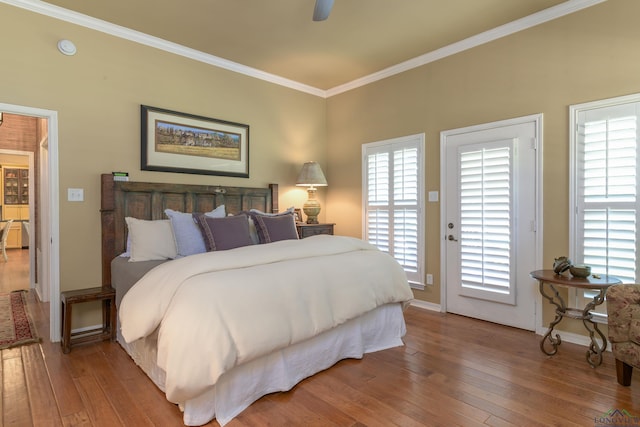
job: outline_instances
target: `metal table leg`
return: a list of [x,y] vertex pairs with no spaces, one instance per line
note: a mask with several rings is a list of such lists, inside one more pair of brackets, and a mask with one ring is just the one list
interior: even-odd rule
[[[553,321],[549,325],[547,332],[543,337],[540,343],[540,350],[547,355],[551,356],[556,354],[561,341],[559,334],[556,334],[554,338],[552,335],[554,328],[563,318],[566,312],[566,304],[555,287],[551,283],[547,283],[554,295],[547,294],[544,288],[545,281],[539,281],[539,288],[541,295],[545,298],[552,304],[556,306],[556,315]],[[548,351],[545,348],[545,344],[548,340],[553,349]]]
[[[552,335],[555,326],[565,317],[582,320],[585,327],[589,333],[591,342],[588,350],[586,353],[586,359],[590,366],[595,367],[599,366],[603,360],[603,353],[606,349],[607,345],[607,341],[606,337],[593,320],[591,312],[595,307],[603,303],[605,297],[606,289],[600,289],[598,294],[587,304],[583,310],[571,308],[567,308],[566,303],[552,283],[541,281],[539,283],[540,294],[552,304],[556,306],[556,315],[554,319],[550,324],[546,333],[543,337],[540,343],[540,350],[547,355],[551,356],[556,354],[561,341],[559,334]],[[544,347],[548,341],[552,348],[548,350]],[[553,294],[548,293],[545,289],[545,283]],[[603,344],[599,344],[598,337],[602,343]]]
[[[594,368],[600,365],[603,360],[603,353],[607,347],[607,341],[606,337],[599,328],[597,323],[593,322],[593,317],[590,311],[604,302],[606,289],[601,289],[598,295],[594,296],[593,300],[587,304],[582,314],[585,327],[589,332],[591,342],[589,349],[586,353],[587,362]],[[596,335],[595,337],[596,332],[600,338],[602,345],[599,344]]]

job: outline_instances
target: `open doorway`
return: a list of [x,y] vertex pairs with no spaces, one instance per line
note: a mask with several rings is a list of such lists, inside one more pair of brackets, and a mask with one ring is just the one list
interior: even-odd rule
[[[3,114],[3,125],[0,129],[0,224],[2,224],[5,247],[1,266],[3,275],[2,292],[30,289],[37,293],[36,285],[37,281],[36,237],[34,232],[37,221],[35,214],[37,197],[35,197],[37,186],[34,182],[34,176],[39,175],[34,160],[37,147],[37,138],[35,129],[29,132],[23,132],[29,126],[37,123],[35,118],[7,114]],[[46,302],[49,297],[48,292],[46,296],[38,295],[39,299]],[[21,150],[8,149],[17,145]]]
[[[18,172],[22,173],[28,182],[28,206],[25,210],[23,202],[9,208],[10,216],[18,215],[20,223],[20,250],[24,246],[28,247],[29,271],[29,287],[37,296],[40,301],[49,302],[50,326],[49,334],[51,341],[60,341],[60,333],[59,277],[58,208],[57,127],[57,112],[30,107],[0,103],[0,108],[3,118],[0,128],[0,151],[17,156],[18,162],[23,155],[28,161],[26,171],[23,164],[11,164]],[[24,135],[29,141],[28,147],[20,140]]]

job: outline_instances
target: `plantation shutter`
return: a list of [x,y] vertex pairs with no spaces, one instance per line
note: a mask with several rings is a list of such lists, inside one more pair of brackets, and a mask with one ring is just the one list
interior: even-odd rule
[[483,145],[483,147],[466,146],[459,154],[460,192],[459,198],[460,212],[460,220],[461,294],[481,298],[486,298],[515,305],[515,292],[512,286],[514,272],[511,265],[512,253],[513,220],[512,216],[513,194],[512,166],[514,145],[513,140],[506,140]]
[[390,177],[389,152],[372,153],[367,158],[368,195],[367,218],[367,240],[385,252],[390,252],[390,230],[389,221],[390,219],[389,186]]
[[422,198],[421,165],[422,138],[417,136],[384,142],[363,145],[365,216],[364,239],[393,256],[403,267],[410,282],[417,284],[423,284],[422,214]]
[[[638,123],[640,103],[635,102],[578,111],[577,117],[575,154],[576,188],[576,222],[574,263],[583,263],[592,266],[592,272],[616,276],[625,283],[637,283],[638,269],[637,243],[638,239],[638,159]],[[578,293],[579,304],[593,297],[592,292]],[[604,306],[600,306],[599,311],[604,312]]]
[[638,135],[636,104],[610,107],[584,112],[579,115],[578,130],[578,196],[577,201],[578,225],[581,230],[578,248],[578,260],[592,267],[592,271],[615,276],[628,283],[635,283],[637,275],[637,224],[638,220],[637,197],[638,179],[637,172],[638,154],[637,133]]
[[393,153],[394,159],[393,200],[394,204],[393,218],[394,256],[403,266],[408,273],[418,273],[418,216],[419,212],[418,199],[418,147],[396,148]]

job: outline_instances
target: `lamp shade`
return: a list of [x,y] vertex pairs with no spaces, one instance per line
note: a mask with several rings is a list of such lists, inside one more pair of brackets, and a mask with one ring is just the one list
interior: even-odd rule
[[328,186],[327,182],[320,165],[315,162],[312,161],[304,163],[304,164],[297,178],[296,183],[297,186],[307,186],[311,187],[320,186]]

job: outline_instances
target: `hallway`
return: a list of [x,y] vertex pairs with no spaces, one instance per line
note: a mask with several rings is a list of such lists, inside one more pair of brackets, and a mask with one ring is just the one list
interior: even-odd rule
[[25,290],[29,289],[29,249],[7,249],[8,262],[5,262],[0,256],[0,293],[7,293],[16,290]]

